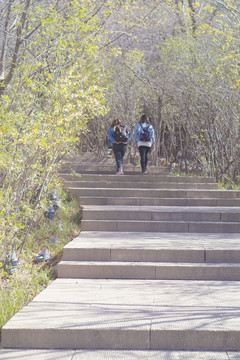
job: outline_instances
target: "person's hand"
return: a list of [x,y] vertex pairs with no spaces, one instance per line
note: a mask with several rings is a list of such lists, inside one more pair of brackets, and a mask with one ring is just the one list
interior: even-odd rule
[[136,145],[133,146],[135,147],[133,148],[138,149],[138,146]]

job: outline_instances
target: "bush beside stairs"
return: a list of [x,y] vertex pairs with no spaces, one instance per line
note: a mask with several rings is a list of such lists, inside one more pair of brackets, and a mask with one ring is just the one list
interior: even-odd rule
[[[87,353],[102,350],[102,357],[97,353],[91,359],[104,359],[106,350],[113,352],[109,359],[130,359],[126,353],[135,355],[132,359],[175,359],[161,354],[193,352],[211,354],[205,359],[240,359],[240,191],[220,190],[214,179],[202,177],[174,176],[165,168],[150,167],[147,175],[141,175],[139,167],[125,165],[125,175],[119,176],[114,175],[114,164],[111,159],[100,160],[86,158],[67,163],[61,169],[61,175],[69,192],[78,197],[82,208],[81,232],[78,237],[65,246],[62,259],[58,266],[58,278],[31,302],[14,316],[2,329],[2,351],[9,349],[88,349]],[[183,355],[177,359],[196,359],[192,356]],[[78,359],[90,359],[83,355]]]

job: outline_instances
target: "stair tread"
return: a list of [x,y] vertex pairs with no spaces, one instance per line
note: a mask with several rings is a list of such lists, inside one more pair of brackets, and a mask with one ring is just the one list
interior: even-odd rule
[[223,352],[197,351],[187,351],[141,350],[96,350],[98,349],[90,350],[86,349],[82,350],[69,350],[61,349],[55,350],[49,349],[45,350],[13,349],[0,349],[0,360],[12,359],[17,360],[35,359],[40,360],[51,360],[55,359],[60,360],[117,360],[121,359],[124,360],[170,360],[179,360],[183,359],[194,360],[235,360],[240,359],[240,352],[229,352],[221,351]]
[[147,261],[149,262],[139,261],[110,261],[112,260],[106,261],[99,261],[93,260],[95,261],[78,261],[64,260],[59,263],[60,266],[65,265],[71,265],[75,266],[82,265],[88,265],[101,266],[105,265],[110,266],[142,266],[175,267],[211,267],[215,268],[222,267],[226,268],[227,267],[233,268],[237,267],[240,268],[240,263],[203,263],[205,262],[199,263],[201,262],[197,263],[186,262],[182,263],[178,262],[155,262]]
[[[127,184],[132,184],[132,183],[136,184],[137,183],[133,181],[132,176],[129,176],[129,178],[123,182],[118,178],[117,177],[115,181],[113,181],[109,179],[99,179],[93,180],[89,179],[81,178],[77,180],[63,180],[72,185],[77,185],[82,183],[85,184],[91,184],[89,185],[96,184],[122,184],[126,185]],[[185,181],[179,182],[170,182],[171,185],[177,185],[175,184],[182,185],[180,184],[199,185],[197,184],[206,185],[218,185],[218,183],[206,182],[207,183],[197,182],[189,182]],[[155,184],[162,185],[166,184],[165,185],[169,184],[169,181],[162,181],[160,182],[159,180],[155,179],[155,181],[151,181],[151,184],[147,181],[143,181],[146,177],[144,177],[141,181],[137,182],[138,185],[145,184],[147,184],[149,188],[150,186],[151,185]],[[98,187],[101,188],[101,186]]]
[[[203,180],[205,179],[210,180],[216,182],[216,180],[214,177],[208,176],[195,176],[190,174],[188,175],[175,175],[170,172],[166,173],[168,174],[163,174],[159,173],[158,178],[167,178],[186,179],[192,179],[197,180],[201,179]],[[101,178],[105,177],[114,179],[118,179],[117,178],[115,174],[106,174],[96,173],[94,174],[83,174],[82,176],[89,178],[93,177],[93,176]],[[142,174],[136,174],[132,175],[124,174],[123,179],[126,178],[132,178],[132,176],[139,178],[139,176],[146,177],[146,175],[142,176]],[[74,173],[74,174],[71,172],[66,172],[62,173],[62,176],[81,176],[81,174]],[[148,173],[147,178],[151,178],[152,177],[156,178],[156,174],[153,175],[149,174]]]
[[153,198],[135,197],[125,197],[119,198],[121,197],[87,196],[83,196],[79,197],[81,206],[86,205],[104,205],[109,204],[129,206],[134,204],[140,206],[151,206],[155,205],[170,206],[179,206],[177,205],[186,206],[195,206],[198,204],[205,206],[216,206],[220,207],[224,205],[233,206],[240,206],[240,198],[193,198],[195,197],[189,198],[157,198],[151,197]]
[[[137,188],[135,189],[122,187],[125,192],[129,191],[130,192],[137,192],[141,191],[143,193],[156,192],[171,192],[178,193],[181,191],[185,193],[191,192],[198,193],[206,193],[204,192],[223,194],[227,194],[231,197],[233,197],[233,195],[240,195],[240,191],[238,190],[232,190],[230,191],[218,189],[161,189],[163,188],[157,189],[153,189],[149,187],[150,188],[143,188],[145,189]],[[92,188],[86,187],[77,187],[71,186],[67,189],[71,190],[72,189],[76,189],[81,191],[88,190],[92,190],[93,192],[100,191],[116,192],[122,189],[118,187],[113,188],[97,187]],[[121,194],[121,196],[125,193]]]
[[[218,331],[240,331],[240,319],[239,315],[240,297],[240,281],[220,281],[150,280],[139,280],[57,279],[42,292],[28,305],[19,312],[5,325],[4,329],[54,329],[72,329],[72,331],[80,329],[118,329],[122,331],[129,329],[135,331],[155,329],[165,330]],[[3,331],[3,337],[7,337],[7,332]]]
[[[67,188],[81,189],[82,188],[93,188],[110,189],[114,188],[129,189],[149,189],[149,182],[117,182],[101,181],[97,180],[93,182],[86,180],[84,181],[65,181],[64,185],[66,189]],[[204,190],[218,190],[218,185],[214,183],[174,183],[173,182],[163,183],[151,182],[151,189],[168,190],[170,189],[189,190],[199,189]]]
[[161,212],[183,212],[181,211],[188,212],[215,212],[220,213],[218,212],[240,213],[240,208],[236,206],[228,207],[230,206],[223,206],[219,207],[215,206],[192,206],[190,209],[185,206],[160,206],[152,205],[154,206],[149,205],[149,206],[144,205],[140,207],[132,205],[127,206],[119,205],[83,205],[83,209],[87,211],[102,211],[106,212],[115,210],[118,211],[131,212],[129,211],[138,212],[152,212],[156,211]]
[[64,249],[73,248],[123,248],[146,249],[151,249],[172,248],[175,250],[184,248],[189,249],[193,248],[200,249],[236,249],[234,250],[240,249],[240,234],[238,233],[192,233],[168,233],[164,232],[160,233],[156,232],[112,232],[112,233],[101,231],[82,231],[79,235],[66,245]]
[[115,219],[106,219],[108,220],[100,219],[83,219],[82,222],[93,222],[98,223],[96,222],[109,223],[122,223],[120,224],[126,223],[126,222],[131,224],[136,223],[140,223],[144,224],[144,223],[148,224],[149,223],[170,224],[174,223],[179,224],[209,224],[218,224],[235,225],[235,226],[239,224],[240,222],[222,221],[205,221],[177,220],[167,220],[169,221],[163,220],[131,220],[125,219],[127,220]]
[[[141,199],[148,200],[172,200],[170,201],[178,200],[182,201],[200,200],[200,201],[205,200],[220,200],[224,201],[225,200],[229,200],[233,201],[235,200],[240,201],[240,197],[235,197],[237,198],[232,197],[226,198],[228,197],[193,197],[189,198],[171,197],[158,198],[150,197],[141,196],[143,197],[135,196],[125,196],[127,197],[121,196],[107,196],[107,199],[125,199],[123,198],[130,199],[137,199],[137,200]],[[106,199],[106,196],[85,195],[84,195],[80,195],[82,196],[78,196],[82,199],[92,198],[95,199]]]

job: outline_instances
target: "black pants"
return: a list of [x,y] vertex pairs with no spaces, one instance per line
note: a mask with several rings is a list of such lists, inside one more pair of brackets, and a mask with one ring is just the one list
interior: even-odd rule
[[113,146],[113,150],[115,157],[117,167],[117,171],[123,171],[123,158],[125,154],[127,148],[127,144],[118,144],[114,143]]
[[151,148],[147,146],[139,146],[139,151],[141,159],[141,162],[142,172],[145,172],[147,168],[147,163],[148,159],[147,158],[148,152],[149,152]]

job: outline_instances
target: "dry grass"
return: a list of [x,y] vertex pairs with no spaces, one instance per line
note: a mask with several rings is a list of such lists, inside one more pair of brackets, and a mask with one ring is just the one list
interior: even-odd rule
[[[51,221],[44,218],[41,224],[36,227],[29,236],[22,252],[18,257],[18,264],[16,272],[9,276],[2,271],[0,283],[0,328],[18,311],[30,301],[50,283],[55,277],[55,268],[61,257],[63,246],[78,235],[80,227],[79,220],[79,213],[80,209],[76,200],[68,198],[66,194],[62,193],[62,206],[57,212],[55,218]],[[35,264],[33,260],[40,252],[45,247],[47,247],[51,257],[48,262]],[[52,234],[56,234],[59,242],[53,246],[50,241]]]

